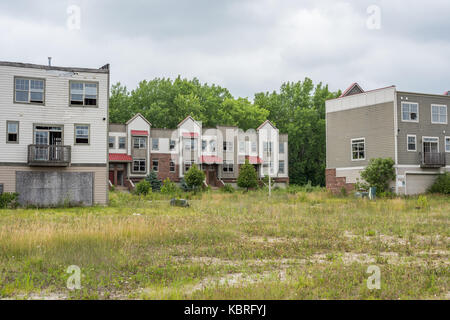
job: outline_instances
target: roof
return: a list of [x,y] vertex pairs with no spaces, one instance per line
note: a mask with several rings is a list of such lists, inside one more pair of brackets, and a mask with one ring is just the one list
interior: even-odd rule
[[185,122],[189,119],[191,120],[199,126],[200,126],[198,122],[189,115],[187,117],[180,122],[177,126],[178,127],[179,127]]
[[223,163],[223,159],[217,156],[201,156],[200,159],[200,163]]
[[[350,97],[353,96],[361,94],[364,94],[375,91],[382,90],[390,88],[395,88],[395,85],[390,85],[392,86],[388,86],[380,88],[364,91],[358,94],[349,95],[351,96]],[[336,98],[328,99],[325,101],[328,101],[340,99],[349,97],[349,96],[342,96],[342,95]]]
[[248,162],[251,164],[261,164],[263,162],[261,158],[257,156],[245,156],[245,159],[250,161]]
[[128,162],[132,162],[132,157],[129,155],[121,153],[109,153],[109,161],[113,161]]
[[0,65],[3,66],[7,66],[25,68],[30,68],[48,70],[55,70],[71,72],[79,72],[102,73],[109,73],[109,64],[105,64],[105,65],[97,69],[93,68],[68,67],[50,66],[46,65],[42,65],[27,63],[14,62],[0,61]]
[[340,96],[340,97],[344,97],[348,95],[351,91],[352,89],[356,87],[360,92],[361,93],[365,92],[364,91],[359,84],[355,82],[356,83],[352,83]]
[[269,120],[267,120],[263,122],[256,130],[260,130],[260,128],[262,128],[265,124],[269,123],[273,128],[277,129],[273,123]]
[[138,117],[140,117],[151,126],[151,123],[140,113],[138,113],[134,115],[131,119],[126,122],[127,125],[133,121]]
[[131,130],[131,135],[138,136],[147,136],[149,135],[148,131],[144,130]]

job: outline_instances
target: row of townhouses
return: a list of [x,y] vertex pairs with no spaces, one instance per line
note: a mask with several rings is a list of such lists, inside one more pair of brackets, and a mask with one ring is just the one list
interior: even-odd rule
[[280,134],[277,128],[269,121],[265,121],[255,130],[244,131],[236,127],[224,126],[218,126],[214,128],[203,128],[201,123],[189,116],[179,123],[176,129],[164,129],[152,128],[151,123],[141,115],[137,114],[125,124],[111,124],[109,128],[109,180],[112,185],[132,188],[136,182],[143,178],[152,170],[156,172],[160,181],[168,178],[172,181],[179,182],[194,163],[205,172],[205,184],[214,187],[222,187],[226,183],[236,185],[240,167],[247,160],[254,166],[260,177],[270,175],[274,180],[275,185],[284,186],[288,183],[288,138],[286,134]]
[[443,94],[428,94],[400,91],[394,86],[369,91],[365,91],[355,82],[339,98],[326,101],[326,181],[327,187],[337,194],[343,187],[348,191],[353,190],[361,172],[372,158],[391,158],[395,161],[396,178],[391,185],[391,190],[398,194],[416,194],[425,192],[439,174],[450,171],[450,125],[448,119],[448,107],[450,103],[450,95],[448,91]]
[[174,129],[152,129],[150,122],[138,113],[125,124],[109,124],[108,114],[109,106],[110,71],[108,64],[98,69],[63,67],[7,62],[0,62],[0,192],[18,192],[20,204],[42,206],[68,203],[85,205],[106,204],[108,200],[108,188],[114,185],[133,188],[136,182],[143,178],[153,169],[162,180],[168,177],[178,183],[194,162],[206,173],[205,184],[218,187],[228,183],[235,184],[239,173],[239,167],[247,159],[254,165],[260,176],[270,174],[278,185],[286,185],[288,181],[288,155],[287,135],[282,134],[267,120],[257,130],[243,131],[235,127],[203,128],[201,124],[189,116]]

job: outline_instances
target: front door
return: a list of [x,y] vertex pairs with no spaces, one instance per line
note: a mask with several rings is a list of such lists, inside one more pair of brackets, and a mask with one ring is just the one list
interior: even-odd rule
[[439,147],[438,138],[423,138],[423,147],[424,153],[438,153],[439,151]]
[[208,172],[208,184],[211,184],[212,186],[216,186],[216,171],[214,170],[214,166],[211,166],[209,171]]

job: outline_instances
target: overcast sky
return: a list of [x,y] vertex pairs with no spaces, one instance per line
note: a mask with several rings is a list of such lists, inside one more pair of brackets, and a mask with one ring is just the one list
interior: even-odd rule
[[[332,90],[344,89],[356,80],[365,90],[396,84],[399,90],[441,94],[450,88],[450,0],[380,1],[292,0],[204,0],[100,1],[88,0],[54,1],[25,1],[18,0],[0,2],[0,60],[46,64],[48,55],[53,57],[53,66],[99,67],[110,62],[112,82],[120,82],[133,90],[140,80],[158,77],[197,77],[203,82],[214,83],[228,88],[233,95],[252,98],[255,92],[278,90],[282,82],[303,80],[307,76],[316,82],[328,83]],[[67,8],[74,4],[80,8],[80,22],[78,30],[74,14],[67,14]],[[375,12],[366,9],[374,4],[381,10],[378,21]]]

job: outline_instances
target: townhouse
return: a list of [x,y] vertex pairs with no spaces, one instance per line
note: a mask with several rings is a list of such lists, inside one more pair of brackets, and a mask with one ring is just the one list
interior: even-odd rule
[[255,130],[243,131],[236,127],[220,126],[213,128],[203,128],[201,123],[189,116],[179,123],[176,129],[170,129],[152,128],[151,123],[140,114],[137,114],[125,124],[111,124],[109,134],[109,183],[116,186],[131,189],[152,170],[156,172],[160,181],[169,178],[175,182],[180,182],[184,175],[194,163],[205,172],[205,184],[214,187],[222,187],[226,182],[236,186],[240,166],[248,159],[250,163],[254,165],[260,178],[270,173],[276,185],[285,186],[289,183],[288,172],[288,139],[287,135],[279,133],[277,128],[269,121],[265,121],[262,125]]
[[396,87],[392,86],[369,91],[365,91],[355,82],[339,98],[326,101],[326,187],[337,194],[343,188],[349,191],[354,189],[354,184],[360,176],[360,172],[365,168],[371,158],[392,158],[395,163],[396,179],[391,184],[391,190],[399,194],[417,194],[425,192],[439,174],[450,170],[450,125],[448,121],[448,107],[450,103],[449,91],[440,95],[401,91],[397,91]]
[[0,62],[0,192],[19,192],[19,202],[23,205],[52,206],[65,203],[89,205],[96,204],[106,204],[108,197],[108,128],[109,68],[108,64],[98,69],[65,67],[7,62]]

